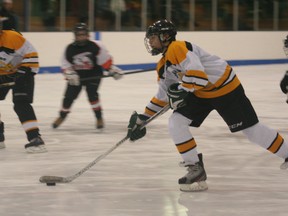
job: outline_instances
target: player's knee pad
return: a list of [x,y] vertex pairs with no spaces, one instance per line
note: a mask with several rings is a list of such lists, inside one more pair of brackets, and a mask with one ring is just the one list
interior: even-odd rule
[[99,101],[100,99],[99,100],[99,96],[98,92],[93,91],[95,92],[89,92],[91,91],[88,92],[87,90],[87,93],[88,99],[90,103],[95,101]]
[[169,132],[172,137],[176,136],[179,137],[179,134],[185,133],[185,134],[189,133],[190,135],[189,128],[190,123],[191,125],[191,120],[180,114],[180,113],[175,112],[170,116],[169,121]]
[[71,106],[73,102],[77,97],[65,97],[63,101],[63,106],[67,108],[67,107],[71,107]]
[[28,116],[32,114],[34,115],[34,112],[32,107],[30,103],[24,101],[20,101],[18,102],[14,102],[14,110],[20,118],[20,116]]
[[242,131],[244,135],[246,135],[249,141],[257,144],[262,146],[266,148],[271,144],[277,135],[277,133],[275,130],[271,129],[265,125],[264,125],[259,122],[258,123],[250,127],[243,130]]

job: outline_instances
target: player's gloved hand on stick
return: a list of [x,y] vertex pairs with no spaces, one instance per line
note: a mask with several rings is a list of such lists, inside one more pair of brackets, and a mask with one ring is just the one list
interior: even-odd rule
[[75,86],[79,86],[80,84],[80,80],[79,76],[76,71],[70,70],[65,70],[64,75],[67,80],[69,84],[70,85]]
[[109,75],[112,76],[113,76],[114,79],[117,80],[121,79],[123,77],[123,73],[121,69],[118,67],[114,65],[111,65],[111,66],[108,71],[109,71]]
[[284,47],[283,48],[284,52],[288,58],[288,35],[287,35],[283,42],[284,43]]
[[146,134],[146,127],[140,129],[143,122],[149,118],[145,116],[140,114],[140,115],[135,111],[134,111],[130,118],[128,127],[128,131],[127,135],[130,139],[131,141],[135,141],[145,136]]
[[280,87],[283,93],[286,94],[287,94],[288,90],[288,71],[286,71],[284,76],[280,82]]
[[288,34],[284,40],[284,45],[287,49],[288,48]]
[[171,109],[176,110],[186,105],[185,98],[187,97],[188,93],[188,92],[183,89],[179,89],[179,83],[173,83],[168,89],[167,93],[169,101],[169,105]]

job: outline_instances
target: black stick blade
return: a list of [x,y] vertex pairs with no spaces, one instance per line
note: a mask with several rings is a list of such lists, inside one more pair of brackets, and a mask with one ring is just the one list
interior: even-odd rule
[[66,180],[62,177],[56,176],[41,176],[39,180],[41,183],[64,183],[65,181]]

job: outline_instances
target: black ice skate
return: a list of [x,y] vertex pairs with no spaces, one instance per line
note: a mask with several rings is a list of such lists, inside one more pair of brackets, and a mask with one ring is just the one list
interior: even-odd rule
[[97,129],[99,130],[103,130],[104,126],[104,122],[102,118],[98,118],[100,119],[97,119],[96,126]]
[[47,152],[47,150],[45,146],[45,144],[41,137],[37,137],[33,139],[29,142],[29,143],[25,145],[25,149],[27,153],[42,153]]
[[63,122],[65,119],[66,118],[59,117],[53,122],[52,126],[54,129],[59,127]]
[[52,128],[54,128],[54,129],[59,127],[63,122],[66,118],[69,112],[65,111],[60,111],[59,115],[60,113],[60,115],[52,124]]
[[198,154],[199,160],[200,161],[193,165],[186,165],[188,173],[183,177],[178,180],[178,184],[180,185],[180,190],[182,191],[189,192],[193,192],[207,190],[208,188],[208,186],[206,182],[207,177],[206,172],[204,168],[204,164],[202,158],[202,154]]

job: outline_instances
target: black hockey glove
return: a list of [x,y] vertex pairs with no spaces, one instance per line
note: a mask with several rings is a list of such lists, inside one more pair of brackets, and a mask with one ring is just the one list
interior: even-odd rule
[[280,82],[280,87],[283,93],[286,94],[287,94],[288,90],[288,71],[286,71],[284,76]]
[[283,42],[284,44],[283,49],[286,56],[288,57],[288,35],[287,35]]
[[140,114],[140,116],[135,110],[131,116],[129,121],[128,130],[127,136],[129,137],[131,141],[135,141],[145,136],[146,134],[146,127],[140,129],[143,122],[149,118],[145,116]]
[[168,89],[167,93],[169,101],[169,105],[171,109],[176,110],[179,108],[184,107],[186,105],[185,98],[187,97],[188,93],[188,92],[182,89],[178,89],[179,83],[173,83]]
[[288,34],[284,40],[284,47],[288,48]]

